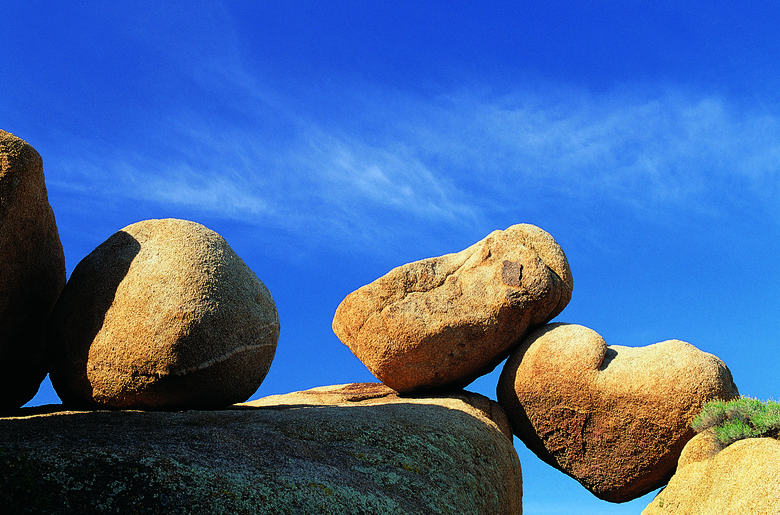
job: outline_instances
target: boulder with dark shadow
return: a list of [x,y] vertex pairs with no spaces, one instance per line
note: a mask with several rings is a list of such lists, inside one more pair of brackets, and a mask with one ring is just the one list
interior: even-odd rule
[[235,253],[221,236],[199,224],[182,220],[167,219],[144,221],[128,226],[112,236],[77,265],[58,302],[51,319],[50,339],[55,361],[51,376],[53,386],[64,403],[79,406],[149,409],[213,408],[246,400],[257,390],[268,371],[274,355],[279,332],[279,323],[275,304],[267,288]]
[[10,133],[0,130],[0,409],[18,408],[33,398],[48,371],[49,363],[46,347],[45,327],[46,321],[65,283],[66,276],[64,256],[53,212],[48,200],[41,157],[32,146]]
[[568,324],[551,324],[533,332],[509,358],[501,374],[497,390],[498,400],[506,411],[516,435],[543,460],[576,479],[599,498],[614,502],[624,502],[641,496],[665,484],[673,474],[683,446],[694,436],[690,424],[705,402],[715,399],[731,399],[739,395],[729,370],[721,360],[683,341],[671,340],[643,347],[608,346],[599,334],[583,326]]

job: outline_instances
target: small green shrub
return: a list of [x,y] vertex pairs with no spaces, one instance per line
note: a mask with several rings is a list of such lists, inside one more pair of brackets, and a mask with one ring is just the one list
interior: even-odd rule
[[692,422],[692,428],[699,433],[712,427],[716,437],[722,444],[727,445],[742,439],[765,436],[776,437],[780,434],[780,403],[773,401],[764,402],[747,397],[743,397],[728,402],[720,400],[711,401],[705,404],[702,411]]

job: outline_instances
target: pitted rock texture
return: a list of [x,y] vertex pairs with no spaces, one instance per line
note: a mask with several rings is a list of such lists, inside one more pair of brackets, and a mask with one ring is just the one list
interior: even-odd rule
[[[218,411],[152,412],[122,411],[40,413],[41,409],[22,409],[16,417],[0,418],[0,500],[9,513],[148,513],[371,514],[522,514],[522,482],[520,464],[511,441],[478,409],[458,398],[398,399],[370,385],[329,387],[331,394],[301,392],[252,403]],[[356,400],[366,389],[387,399]],[[466,392],[461,395],[482,405],[491,401]],[[324,401],[328,394],[339,399],[335,404],[309,402],[314,398]]]
[[[710,456],[682,463],[667,485],[643,511],[642,515],[682,514],[691,515],[732,514],[773,515],[780,513],[780,441],[772,438],[750,438],[735,442]],[[688,445],[695,442],[695,437]]]
[[55,361],[51,376],[53,386],[65,404],[118,408],[163,409],[208,408],[224,406],[246,400],[257,390],[268,371],[274,356],[279,332],[278,316],[271,294],[265,286],[218,234],[197,223],[180,220],[167,219],[138,222],[117,232],[80,262],[73,272],[53,312],[50,327],[50,339]]
[[42,159],[32,146],[10,133],[0,130],[0,409],[18,408],[33,398],[48,371],[49,365],[46,348],[45,323],[65,283],[66,276],[63,250],[59,237],[54,215],[49,203],[44,179]]
[[707,401],[719,398],[728,400],[739,396],[730,372],[720,359],[677,339],[642,347],[608,346],[597,332],[582,326],[566,324],[550,324],[530,334],[508,359],[500,377],[497,392],[498,400],[505,410],[515,433],[541,459],[571,476],[602,500],[625,503],[665,484],[673,474],[683,446],[694,436],[689,424]]
[[548,233],[532,225],[520,224],[501,231],[495,231],[479,242],[460,252],[406,264],[349,294],[338,307],[333,320],[333,331],[380,381],[401,393],[423,391],[445,386],[461,387],[490,371],[505,358],[530,326],[547,322],[561,312],[571,298],[572,279],[568,263],[562,249]]

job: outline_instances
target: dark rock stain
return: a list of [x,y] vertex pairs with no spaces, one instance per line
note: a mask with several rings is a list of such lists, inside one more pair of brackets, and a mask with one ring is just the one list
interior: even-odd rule
[[513,286],[517,287],[521,286],[523,264],[507,260],[504,260],[502,264],[502,279],[505,284],[509,286]]

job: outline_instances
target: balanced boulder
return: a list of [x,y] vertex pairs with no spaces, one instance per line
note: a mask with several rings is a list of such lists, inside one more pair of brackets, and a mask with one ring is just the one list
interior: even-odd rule
[[66,276],[63,250],[59,237],[54,215],[49,203],[44,179],[42,159],[32,146],[12,134],[0,130],[0,409],[18,408],[33,398],[47,373],[49,365],[46,349],[45,323],[65,283]]
[[[481,408],[492,402],[474,393],[427,399],[399,399],[388,388],[371,384],[338,386],[282,396],[217,411],[147,412],[131,411],[69,412],[27,408],[12,418],[0,418],[0,502],[7,513],[95,513],[380,514],[481,514],[514,515],[522,513],[522,481],[520,463],[511,441]],[[501,415],[500,407],[493,403],[493,418]]]
[[[780,441],[773,438],[751,438],[737,441],[718,451],[719,445],[712,446],[699,441],[700,437],[711,440],[711,436],[701,433],[692,439],[686,447],[693,445],[697,447],[698,459],[681,460],[679,468],[668,484],[643,511],[642,515],[683,514],[690,515],[735,514],[775,515],[780,512]],[[712,453],[701,454],[701,447],[710,447]]]
[[349,294],[337,308],[333,322],[333,331],[379,380],[399,392],[413,392],[445,386],[463,386],[491,370],[505,358],[531,325],[545,323],[561,312],[571,298],[572,279],[568,263],[562,249],[549,234],[535,226],[523,224],[513,226],[503,231],[495,231],[479,242],[460,252],[406,264]]
[[683,446],[694,436],[689,424],[707,401],[714,399],[731,399],[739,396],[730,372],[720,359],[680,340],[670,340],[644,347],[608,346],[596,332],[581,325],[551,324],[533,332],[512,354],[501,373],[497,390],[498,400],[507,413],[516,435],[541,459],[576,479],[599,498],[613,502],[624,502],[641,496],[665,484],[672,475]]
[[271,294],[265,286],[218,234],[197,223],[173,219],[140,221],[117,232],[80,262],[73,272],[53,312],[50,325],[50,339],[55,361],[51,376],[53,386],[64,403],[115,408],[166,409],[216,407],[244,401],[256,391],[267,373],[275,352],[279,331],[278,315]]

